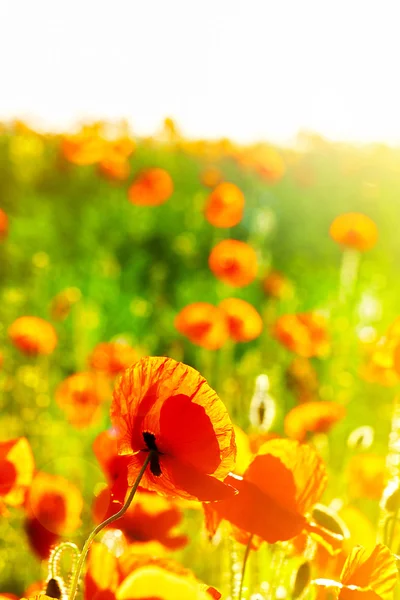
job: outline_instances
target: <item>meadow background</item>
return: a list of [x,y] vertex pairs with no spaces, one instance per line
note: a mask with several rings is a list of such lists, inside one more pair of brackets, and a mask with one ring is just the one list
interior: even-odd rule
[[[62,135],[37,133],[22,123],[6,124],[0,128],[0,207],[9,217],[9,233],[0,243],[0,429],[4,438],[26,436],[31,444],[38,469],[64,476],[81,488],[84,498],[83,525],[69,537],[80,545],[92,527],[91,505],[104,479],[91,447],[97,434],[110,426],[107,396],[99,422],[82,429],[73,428],[55,401],[55,389],[68,375],[88,369],[88,357],[97,344],[124,338],[140,355],[169,356],[195,367],[209,380],[227,406],[234,423],[250,433],[249,409],[257,375],[265,373],[270,377],[270,393],[277,405],[272,431],[284,436],[284,417],[297,402],[286,373],[295,355],[273,338],[272,326],[279,315],[319,310],[326,316],[332,343],[327,357],[310,359],[318,377],[317,399],[334,401],[346,406],[347,416],[328,433],[316,436],[315,443],[327,461],[330,478],[325,504],[339,498],[356,506],[376,527],[379,519],[379,500],[350,496],[347,463],[353,454],[367,452],[386,457],[397,381],[390,387],[369,381],[363,374],[371,342],[376,342],[399,314],[400,274],[400,150],[380,144],[356,145],[330,142],[316,135],[303,133],[292,149],[260,145],[245,147],[227,141],[186,140],[169,120],[157,134],[146,138],[127,133],[134,143],[126,179],[120,180],[99,171],[99,164],[76,164],[65,155]],[[260,337],[252,342],[233,344],[214,352],[194,346],[175,329],[174,318],[189,303],[203,301],[215,304],[227,297],[244,298],[260,312],[265,326]],[[11,517],[0,519],[0,590],[22,595],[28,584],[43,578],[45,567],[29,548],[22,509],[11,509]],[[376,247],[362,255],[356,286],[345,302],[340,299],[340,270],[344,250],[329,237],[329,225],[338,214],[354,211],[366,214],[376,223],[380,235]],[[259,267],[256,281],[239,290],[218,281],[207,266],[211,247],[226,237],[249,242],[257,252]],[[222,181],[234,182],[245,195],[244,218],[230,230],[213,227],[203,216],[210,189],[203,174],[212,167]],[[60,342],[51,356],[27,357],[11,344],[7,331],[15,319],[23,315],[36,315],[52,322]],[[212,585],[220,585],[216,551],[205,538],[199,513],[189,509],[183,529],[190,534],[190,544],[174,555]],[[163,206],[133,206],[128,199],[128,187],[139,172],[152,166],[166,169],[174,182],[173,194]],[[292,293],[281,299],[264,293],[263,281],[271,270],[281,272],[292,285]],[[347,441],[352,430],[368,424],[376,432],[371,448],[348,447]],[[53,309],[56,296],[73,287],[74,301],[62,317]],[[108,125],[96,125],[96,135],[106,135]]]

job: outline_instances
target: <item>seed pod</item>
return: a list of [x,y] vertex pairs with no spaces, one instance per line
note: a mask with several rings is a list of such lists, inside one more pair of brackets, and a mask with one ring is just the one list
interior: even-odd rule
[[352,431],[349,436],[347,442],[348,447],[352,449],[366,449],[370,448],[373,443],[374,439],[374,431],[372,427],[368,426],[361,426]]
[[268,394],[269,386],[269,379],[267,375],[264,374],[257,376],[256,380],[255,391],[250,404],[250,421],[253,426],[262,431],[269,431],[275,418],[276,412],[276,407],[274,399]]
[[311,576],[311,567],[308,561],[301,564],[298,569],[295,575],[292,590],[292,598],[294,599],[299,598],[308,586],[310,582]]

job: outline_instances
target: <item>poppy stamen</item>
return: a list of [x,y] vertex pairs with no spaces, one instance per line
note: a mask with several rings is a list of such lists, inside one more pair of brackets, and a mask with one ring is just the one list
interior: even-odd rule
[[162,472],[159,460],[159,454],[161,454],[158,449],[156,443],[156,436],[148,431],[144,431],[142,435],[147,448],[141,451],[151,451],[152,453],[150,460],[150,470],[153,475],[157,477],[161,476]]

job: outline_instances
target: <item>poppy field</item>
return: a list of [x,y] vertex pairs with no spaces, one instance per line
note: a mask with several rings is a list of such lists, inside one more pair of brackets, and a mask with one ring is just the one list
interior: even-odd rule
[[19,122],[0,126],[0,599],[55,598],[66,600],[297,600],[388,600],[397,597],[398,559],[400,552],[400,243],[400,151],[380,145],[356,146],[329,142],[316,135],[303,133],[292,149],[263,144],[240,146],[228,140],[192,140],[184,138],[171,118],[150,138],[139,138],[124,124],[88,123],[74,134],[42,134]]

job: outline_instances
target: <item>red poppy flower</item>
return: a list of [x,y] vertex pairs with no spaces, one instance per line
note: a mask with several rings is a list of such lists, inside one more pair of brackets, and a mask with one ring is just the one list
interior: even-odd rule
[[118,432],[118,448],[120,454],[133,456],[128,467],[128,482],[132,486],[149,451],[153,451],[152,460],[141,481],[142,487],[167,495],[207,501],[220,499],[234,493],[233,489],[221,482],[234,465],[236,449],[233,426],[224,405],[202,376],[192,368],[166,357],[148,357],[141,360],[124,372],[114,390],[111,412],[112,423]]
[[307,358],[315,356],[324,356],[329,350],[330,346],[326,319],[321,315],[314,312],[309,313],[291,314],[282,315],[275,323],[274,332],[275,337],[286,347],[299,355]]
[[376,225],[372,219],[361,213],[344,213],[335,218],[330,227],[330,234],[333,240],[342,245],[351,248],[361,251],[369,250],[375,246],[378,238],[378,231]]
[[0,441],[0,515],[6,512],[6,505],[15,506],[21,506],[24,502],[26,492],[31,484],[35,469],[33,456],[31,448],[26,438],[23,437],[6,441]]
[[105,386],[104,378],[92,372],[81,372],[72,375],[66,379],[57,387],[55,395],[56,401],[59,406],[63,411],[68,421],[74,426],[79,428],[89,426],[96,422],[100,418],[101,410],[101,404],[105,398],[107,393],[107,386]]
[[309,359],[301,357],[295,357],[287,368],[286,375],[286,380],[288,387],[292,390],[296,397],[296,400],[301,403],[309,401],[315,397],[319,386],[317,373]]
[[306,402],[295,407],[285,416],[284,427],[286,435],[291,438],[300,441],[305,441],[308,433],[326,433],[339,421],[345,417],[346,411],[344,407],[336,402],[324,401],[317,401],[313,402]]
[[222,597],[217,590],[199,582],[189,570],[172,560],[130,553],[131,547],[118,559],[104,544],[93,544],[90,551],[85,582],[85,599],[90,600],[176,600],[180,599],[189,600],[217,600]]
[[236,287],[243,287],[251,283],[256,278],[258,266],[256,253],[253,248],[246,243],[237,240],[230,239],[221,241],[212,250],[209,257],[209,267],[216,277],[229,285]]
[[393,592],[397,582],[398,576],[398,571],[396,563],[396,558],[384,544],[379,544],[370,552],[360,546],[355,547],[345,562],[340,578],[340,582],[336,582],[331,580],[318,579],[313,582],[323,588],[329,588],[338,600],[391,600],[393,597]]
[[80,525],[80,519],[83,506],[83,501],[80,491],[71,483],[62,477],[41,472],[35,477],[30,488],[27,503],[27,520],[25,526],[30,543],[35,552],[42,558],[47,558],[51,548],[57,542],[60,535],[69,534],[76,530]]
[[192,343],[210,350],[215,350],[221,348],[227,340],[229,335],[227,319],[225,313],[220,309],[208,303],[202,302],[197,302],[189,305],[182,309],[175,319],[175,326],[178,331],[189,339]]
[[138,175],[128,190],[129,201],[133,204],[143,206],[157,206],[163,204],[169,199],[173,192],[173,182],[168,172],[160,168],[151,168],[143,171]]
[[32,316],[24,316],[16,319],[11,325],[8,330],[9,337],[15,346],[22,352],[26,354],[35,355],[41,354],[48,355],[53,352],[57,344],[57,336],[54,327],[48,322],[40,318]]
[[92,369],[103,372],[111,377],[115,377],[139,359],[137,353],[129,344],[120,342],[104,342],[97,345],[89,358],[89,365]]
[[327,478],[324,464],[313,448],[291,440],[277,439],[265,443],[254,458],[242,477],[230,475],[224,480],[235,486],[240,493],[236,496],[209,506],[208,510],[213,511],[220,519],[224,519],[245,532],[258,536],[269,543],[291,539],[306,529],[312,529],[313,525],[308,522],[307,515],[313,506],[320,498],[325,488]]
[[208,199],[205,212],[206,219],[215,227],[228,228],[236,225],[242,220],[245,200],[242,192],[235,184],[224,182],[218,185],[211,193]]
[[226,312],[228,323],[230,337],[237,342],[247,342],[255,339],[261,334],[263,327],[262,318],[254,307],[249,303],[243,300],[236,298],[228,298],[219,303],[219,308]]
[[9,225],[8,217],[6,213],[1,209],[0,210],[0,240],[2,240],[7,237]]

